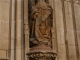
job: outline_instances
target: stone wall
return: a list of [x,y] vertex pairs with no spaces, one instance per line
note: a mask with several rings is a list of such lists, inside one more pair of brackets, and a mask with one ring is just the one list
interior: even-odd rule
[[0,58],[7,58],[9,56],[9,52],[8,54],[9,50],[9,12],[10,0],[0,0]]
[[[9,58],[9,60],[28,60],[27,56],[26,55],[26,54],[29,50],[29,35],[28,18],[28,0],[0,0],[0,58]],[[51,7],[52,5],[53,11],[53,24],[54,22],[52,30],[53,35],[52,40],[54,53],[55,51],[58,55],[56,60],[80,60],[80,43],[79,45],[80,41],[80,18],[79,20],[80,16],[80,0],[49,0]]]

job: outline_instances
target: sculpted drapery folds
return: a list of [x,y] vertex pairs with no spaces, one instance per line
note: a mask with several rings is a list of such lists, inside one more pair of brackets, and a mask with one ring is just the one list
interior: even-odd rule
[[37,3],[33,2],[32,3],[33,7],[32,5],[31,14],[30,18],[31,17],[30,21],[31,19],[30,24],[30,41],[34,44],[44,43],[50,45],[51,45],[52,36],[50,35],[52,35],[51,31],[52,23],[52,9],[50,5],[44,0],[37,0]]

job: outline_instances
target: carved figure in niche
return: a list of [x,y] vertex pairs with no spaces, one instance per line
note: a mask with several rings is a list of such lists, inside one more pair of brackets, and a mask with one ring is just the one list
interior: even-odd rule
[[33,3],[31,15],[30,28],[30,42],[31,40],[33,44],[45,43],[46,44],[51,45],[52,36],[50,35],[52,35],[51,31],[52,23],[52,9],[50,5],[44,0],[37,0],[37,3]]

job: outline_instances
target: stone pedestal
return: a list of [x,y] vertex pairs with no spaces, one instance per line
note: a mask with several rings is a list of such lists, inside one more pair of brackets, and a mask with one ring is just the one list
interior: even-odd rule
[[55,60],[57,54],[53,52],[52,48],[49,46],[43,43],[39,43],[41,44],[35,46],[31,48],[29,53],[27,53],[27,54],[30,59],[31,60]]

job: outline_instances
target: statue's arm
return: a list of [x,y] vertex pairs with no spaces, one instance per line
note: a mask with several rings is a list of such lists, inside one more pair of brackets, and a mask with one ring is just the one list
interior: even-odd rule
[[42,16],[42,21],[45,21],[47,17],[52,13],[50,12],[52,11],[48,10],[47,11],[43,17]]
[[32,18],[35,19],[36,19],[39,14],[38,9],[34,6],[33,5],[33,10],[31,14]]

